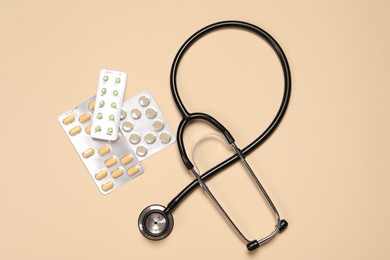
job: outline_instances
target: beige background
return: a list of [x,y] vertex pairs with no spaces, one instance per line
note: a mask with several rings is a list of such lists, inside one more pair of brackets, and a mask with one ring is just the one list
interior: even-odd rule
[[[388,13],[390,5],[387,1],[196,1],[14,1],[1,0],[0,5],[0,105],[2,129],[0,206],[0,259],[390,259],[388,241],[390,209],[388,201],[390,194],[389,184],[390,126],[389,97],[390,19]],[[184,170],[175,144],[144,161],[146,173],[105,197],[100,194],[57,121],[57,116],[95,94],[99,69],[106,68],[128,72],[126,99],[145,89],[151,90],[172,127],[176,129],[180,119],[169,90],[169,73],[172,60],[181,44],[195,31],[211,23],[228,19],[244,20],[262,27],[276,38],[286,53],[292,70],[293,90],[289,109],[281,125],[272,137],[248,159],[282,215],[291,223],[287,231],[251,255],[200,190],[195,191],[174,213],[175,227],[168,239],[152,243],[140,234],[137,227],[138,213],[148,205],[156,202],[165,205],[193,178]],[[240,146],[245,146],[265,128],[275,113],[282,91],[281,69],[269,47],[253,35],[239,30],[226,30],[210,35],[194,46],[183,61],[179,75],[180,91],[189,110],[211,113],[229,128]],[[272,217],[239,164],[208,182],[211,188],[246,235],[253,239],[269,233],[273,226]],[[219,141],[202,142],[196,153],[199,166],[203,171],[226,157],[227,151]],[[186,139],[189,150],[193,140],[210,131],[204,124],[189,128]]]

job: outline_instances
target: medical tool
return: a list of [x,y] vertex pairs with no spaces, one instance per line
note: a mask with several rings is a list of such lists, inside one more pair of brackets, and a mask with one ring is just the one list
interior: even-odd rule
[[[286,228],[288,224],[286,220],[280,218],[278,211],[260,182],[247,162],[245,158],[248,155],[267,140],[275,130],[281,121],[286,111],[289,101],[291,90],[291,78],[290,71],[287,59],[282,49],[272,36],[259,27],[245,22],[237,21],[225,21],[212,24],[200,30],[191,36],[181,47],[175,57],[171,68],[170,81],[172,94],[176,105],[183,117],[178,127],[177,136],[177,142],[179,151],[183,162],[185,166],[195,178],[195,179],[164,207],[156,204],[146,207],[141,213],[138,220],[138,225],[141,232],[146,238],[153,240],[159,240],[165,238],[171,233],[174,223],[172,213],[177,206],[199,185],[209,197],[232,228],[237,234],[246,244],[248,250],[251,251],[257,248],[261,245],[269,241]],[[284,91],[282,101],[275,117],[267,128],[252,142],[242,149],[237,146],[233,137],[227,129],[218,121],[210,115],[203,113],[191,113],[187,110],[182,101],[179,94],[176,81],[179,64],[187,50],[197,41],[207,34],[223,28],[238,28],[251,32],[265,40],[273,49],[277,55],[282,66],[284,77]],[[211,178],[237,161],[241,161],[246,170],[257,186],[275,216],[276,222],[274,230],[268,235],[260,239],[250,240],[243,234],[225,211],[208,188],[205,181]],[[228,158],[201,175],[196,169],[193,164],[188,158],[183,140],[184,128],[194,121],[203,121],[207,122],[221,132],[236,154]]]

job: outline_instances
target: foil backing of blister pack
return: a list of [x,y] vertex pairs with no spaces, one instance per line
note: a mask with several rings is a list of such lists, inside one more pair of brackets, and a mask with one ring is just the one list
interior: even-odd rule
[[[95,97],[92,97],[69,111],[59,116],[59,121],[64,130],[97,186],[102,194],[106,195],[144,172],[144,168],[133,151],[131,146],[121,130],[119,130],[118,138],[113,141],[109,141],[94,139],[90,136],[91,128],[91,124],[93,113],[95,106]],[[122,112],[121,119],[125,116]]]
[[174,143],[176,141],[176,137],[158,106],[150,91],[146,90],[123,102],[122,112],[127,116],[120,122],[120,129],[121,131],[140,161],[145,159]]

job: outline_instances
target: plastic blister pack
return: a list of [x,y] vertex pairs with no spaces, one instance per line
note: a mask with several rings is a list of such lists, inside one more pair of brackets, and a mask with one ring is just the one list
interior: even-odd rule
[[121,121],[120,126],[121,131],[140,161],[145,159],[168,146],[176,141],[176,138],[173,132],[154,99],[152,96],[150,91],[146,90],[128,100],[123,103],[122,113],[125,113],[126,118]]
[[[129,143],[120,129],[116,140],[108,141],[95,139],[91,137],[92,126],[91,123],[96,104],[94,96],[78,106],[59,116],[59,122],[85,165],[94,181],[102,194],[106,195],[122,185],[138,176],[144,172],[144,168],[133,151]],[[125,115],[120,112],[120,118],[123,119]]]

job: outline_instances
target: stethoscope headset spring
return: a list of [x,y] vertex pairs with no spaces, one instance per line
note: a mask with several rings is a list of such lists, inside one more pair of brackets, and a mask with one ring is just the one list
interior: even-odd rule
[[[282,49],[273,37],[261,28],[249,23],[238,21],[222,21],[207,26],[193,34],[180,48],[175,57],[171,68],[170,81],[172,95],[176,105],[183,117],[178,127],[177,136],[177,142],[179,151],[183,162],[186,167],[193,175],[196,179],[187,186],[174,198],[169,202],[166,208],[161,205],[156,204],[149,206],[142,211],[138,220],[138,225],[141,232],[146,238],[153,240],[159,240],[165,238],[171,233],[174,224],[172,212],[183,200],[188,195],[199,185],[209,197],[232,228],[236,233],[246,244],[249,251],[251,251],[274,238],[277,234],[287,228],[288,224],[286,220],[280,218],[278,211],[260,182],[244,157],[248,155],[267,140],[275,130],[280,123],[287,109],[291,91],[291,77],[289,65],[286,57]],[[190,113],[185,107],[180,97],[177,87],[176,78],[179,65],[181,60],[188,49],[198,40],[209,33],[224,28],[237,28],[249,31],[260,37],[270,45],[277,55],[281,64],[284,76],[284,91],[282,101],[278,110],[274,118],[268,127],[253,141],[248,145],[242,149],[238,148],[233,137],[230,133],[223,125],[210,115],[202,113]],[[250,240],[245,237],[218,202],[210,191],[204,181],[206,181],[237,161],[241,161],[248,173],[256,184],[272,211],[276,220],[276,224],[274,230],[268,235],[260,239]],[[187,155],[183,140],[183,135],[186,125],[196,120],[206,121],[217,129],[226,139],[234,151],[234,155],[228,158],[201,175],[196,171],[194,166]]]

